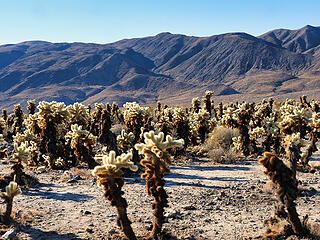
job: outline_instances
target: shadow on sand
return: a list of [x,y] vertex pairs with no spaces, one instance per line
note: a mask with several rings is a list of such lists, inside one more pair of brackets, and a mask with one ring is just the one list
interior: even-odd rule
[[53,191],[49,191],[46,189],[42,189],[42,187],[59,187],[52,184],[42,184],[38,187],[40,188],[32,189],[25,189],[23,192],[24,195],[29,196],[41,196],[42,198],[59,200],[62,201],[67,201],[82,202],[89,199],[93,198],[93,196],[88,195],[84,194],[68,193],[70,192],[62,193],[58,193]]
[[42,230],[31,227],[25,227],[20,230],[20,231],[26,233],[31,239],[44,240],[81,240],[86,238],[80,238],[75,235],[76,234],[70,233],[64,234],[60,234],[55,231],[42,231]]

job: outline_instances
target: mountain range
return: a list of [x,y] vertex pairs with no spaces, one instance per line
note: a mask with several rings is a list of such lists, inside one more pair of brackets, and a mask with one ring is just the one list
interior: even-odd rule
[[108,44],[76,43],[53,43],[42,41],[32,41],[15,44],[0,45],[0,108],[11,108],[15,104],[26,105],[27,100],[31,99],[51,101],[64,101],[67,105],[77,101],[87,104],[97,102],[109,102],[116,101],[121,105],[127,101],[134,101],[144,104],[151,104],[157,101],[170,104],[183,104],[190,103],[192,97],[201,96],[207,89],[215,92],[216,101],[235,100],[253,100],[271,96],[282,98],[299,96],[304,94],[316,98],[320,89],[320,28],[308,25],[298,30],[276,29],[257,37],[244,33],[230,33],[205,37],[186,36],[181,34],[161,33],[155,36],[122,40]]

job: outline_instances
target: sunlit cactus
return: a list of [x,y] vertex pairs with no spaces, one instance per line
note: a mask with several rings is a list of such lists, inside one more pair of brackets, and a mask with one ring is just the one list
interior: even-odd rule
[[59,157],[59,154],[66,154],[60,152],[58,145],[58,139],[62,136],[59,136],[59,132],[66,131],[65,125],[70,115],[64,103],[58,102],[52,101],[54,102],[47,102],[43,101],[39,103],[38,107],[39,111],[39,119],[41,131],[40,136],[40,145],[39,149],[40,153],[40,156],[49,155],[51,160],[54,161]]
[[89,168],[93,168],[98,164],[94,161],[92,149],[93,147],[96,143],[96,137],[89,132],[89,131],[82,129],[82,127],[77,124],[73,124],[72,126],[71,124],[71,131],[67,132],[66,136],[65,134],[66,143],[70,145],[73,150],[74,148],[74,153],[76,157],[78,162],[83,162],[87,163]]
[[3,134],[3,132],[6,126],[6,122],[2,116],[0,116],[0,134]]
[[201,109],[197,112],[199,113],[194,113],[194,117],[193,115],[194,120],[197,124],[197,130],[202,144],[203,143],[205,142],[206,136],[209,132],[209,122],[210,116],[209,112],[203,109]]
[[111,117],[112,115],[113,119],[117,119],[119,123],[124,123],[124,119],[122,114],[117,103],[115,102],[113,102],[111,108]]
[[191,108],[194,113],[198,113],[201,108],[201,103],[198,97],[194,98],[192,100]]
[[122,129],[121,134],[117,136],[117,141],[119,150],[123,153],[127,152],[134,147],[134,140],[135,138],[133,133],[131,131],[128,135],[124,129]]
[[311,113],[308,109],[304,108],[300,108],[298,104],[291,100],[287,100],[284,104],[280,109],[281,117],[279,120],[281,127],[281,132],[285,134],[290,134],[300,132],[302,138],[304,138],[309,130],[308,127],[310,121]]
[[301,155],[301,162],[304,167],[309,167],[310,169],[309,162],[310,157],[311,159],[312,154],[318,150],[316,144],[318,141],[320,137],[320,112],[313,112],[312,119],[309,124],[310,129],[311,129],[309,134],[310,142],[307,147],[306,151]]
[[23,163],[26,164],[30,161],[32,150],[33,152],[32,146],[28,141],[24,142],[19,145],[16,143],[14,143],[14,154],[12,155],[11,162],[15,163],[11,166],[11,172],[9,176],[4,178],[8,181],[13,181],[13,180],[19,184],[20,185],[29,185],[38,181],[34,178],[24,173],[23,168],[24,170]]
[[162,109],[161,105],[159,102],[156,112],[157,117],[156,115],[157,120],[155,124],[155,130],[157,130],[157,132],[163,132],[165,136],[172,133],[174,127],[172,119],[173,109],[171,108]]
[[2,220],[2,222],[6,224],[10,222],[12,209],[13,205],[13,199],[14,197],[19,195],[22,193],[20,188],[16,182],[12,181],[11,181],[7,187],[6,186],[5,192],[1,193],[1,198],[5,200],[6,204],[6,210]]
[[164,142],[164,134],[161,132],[156,135],[153,130],[144,134],[144,143],[136,144],[135,147],[139,153],[144,155],[144,159],[141,160],[141,165],[145,167],[145,172],[140,176],[146,180],[146,190],[148,195],[152,195],[154,198],[154,202],[153,206],[154,212],[153,228],[149,239],[160,239],[161,231],[164,220],[164,208],[168,206],[168,196],[164,188],[165,182],[164,178],[164,174],[170,172],[169,166],[170,166],[172,160],[170,155],[167,151],[167,149],[181,147],[185,144],[183,139],[175,140],[169,135],[166,136],[166,140]]
[[190,139],[190,131],[189,118],[186,112],[186,110],[179,107],[177,107],[173,109],[173,116],[172,114],[173,122],[173,127],[176,133],[178,138],[182,138],[184,141],[184,145],[185,147],[189,145]]
[[249,124],[252,118],[253,108],[253,106],[248,103],[244,103],[236,107],[232,105],[228,106],[226,110],[223,112],[223,116],[220,121],[225,126],[238,129],[241,141],[240,151],[242,152],[244,156],[248,156],[257,152],[256,145],[254,139],[251,139],[249,133]]
[[213,97],[214,92],[212,91],[207,90],[205,93],[205,95],[203,99],[203,101],[205,105],[205,109],[209,114],[211,118],[212,112],[211,114],[212,108],[212,104],[213,104],[211,100],[212,95]]
[[69,120],[67,121],[71,124],[76,124],[81,125],[84,129],[88,129],[90,125],[91,121],[91,117],[89,113],[88,108],[84,105],[80,103],[77,102],[67,107],[67,111],[69,112],[70,116]]
[[110,151],[108,155],[97,155],[95,159],[102,161],[102,166],[96,166],[92,172],[93,176],[98,177],[98,184],[104,187],[105,192],[104,196],[110,201],[111,205],[116,207],[118,215],[118,223],[124,233],[129,240],[135,240],[136,237],[131,227],[131,223],[127,215],[127,203],[126,199],[121,196],[125,193],[121,190],[124,184],[122,168],[128,168],[133,171],[137,171],[138,167],[131,161],[132,157],[132,153],[124,153],[116,157],[115,151]]
[[150,109],[145,107],[140,107],[140,105],[135,102],[128,102],[122,106],[125,108],[125,109],[123,113],[124,115],[124,119],[127,132],[131,132],[134,134],[135,138],[135,143],[140,142],[141,130],[142,127],[147,128],[148,128],[148,126],[146,127],[146,123],[150,120],[151,114]]

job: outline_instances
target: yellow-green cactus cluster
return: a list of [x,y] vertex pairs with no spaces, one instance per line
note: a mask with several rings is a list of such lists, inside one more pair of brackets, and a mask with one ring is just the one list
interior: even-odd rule
[[143,116],[143,117],[151,115],[150,114],[150,110],[152,110],[148,107],[141,107],[138,103],[134,102],[128,102],[123,105],[123,106],[125,109],[123,113],[125,119],[129,117],[138,116]]
[[6,123],[2,116],[0,116],[0,129],[4,129],[6,125]]
[[17,133],[13,138],[14,143],[17,143],[19,145],[24,142],[35,142],[37,141],[37,137],[34,134],[30,133],[31,132],[27,130],[22,133]]
[[95,103],[95,110],[102,110],[104,108],[104,104],[102,103]]
[[70,115],[70,120],[68,121],[72,124],[76,124],[81,125],[85,128],[86,128],[90,125],[91,119],[91,117],[86,106],[80,103],[77,102],[72,105],[68,106],[67,109]]
[[242,145],[241,136],[236,136],[238,137],[234,137],[232,138],[233,144],[233,150],[237,152],[239,152],[239,148],[240,150]]
[[199,123],[201,122],[205,123],[209,123],[208,122],[210,118],[210,116],[209,112],[208,112],[204,109],[200,109],[198,113],[194,113],[193,116],[194,120]]
[[191,107],[194,112],[198,112],[200,108],[201,103],[198,97],[194,98],[192,100],[192,106]]
[[279,122],[277,121],[275,121],[274,117],[267,117],[265,120],[265,122],[264,127],[267,133],[272,135],[274,137],[278,137],[280,133]]
[[71,131],[67,132],[67,133],[65,136],[66,141],[67,145],[69,142],[71,146],[71,148],[76,149],[77,147],[77,145],[90,146],[95,145],[97,137],[91,134],[89,131],[82,129],[82,126],[77,125],[79,124],[74,124],[72,125],[71,126]]
[[251,134],[257,138],[258,137],[264,136],[269,134],[273,137],[277,137],[280,135],[279,126],[279,122],[275,121],[274,118],[275,117],[266,117],[263,122],[264,122],[263,126],[261,127],[257,127],[252,129]]
[[204,98],[209,99],[207,98],[211,98],[214,94],[214,92],[209,90],[208,89],[205,93]]
[[181,147],[185,144],[183,139],[175,140],[169,135],[166,136],[166,140],[164,142],[164,133],[162,132],[156,135],[154,131],[149,131],[144,134],[144,143],[136,144],[135,147],[138,151],[140,155],[141,154],[145,155],[148,160],[155,161],[160,160],[160,167],[167,171],[169,171],[168,165],[171,164],[171,160],[169,156],[166,151],[167,149],[172,148]]
[[263,102],[256,105],[255,106],[255,110],[253,114],[253,118],[254,124],[255,125],[259,127],[262,127],[264,120],[267,117],[271,114],[272,110],[270,107],[270,104],[265,101],[267,100],[263,101]]
[[41,101],[38,106],[40,118],[41,118],[41,121],[45,120],[46,121],[54,121],[55,123],[59,123],[63,121],[63,120],[67,120],[69,116],[69,112],[67,111],[66,106],[63,102],[59,102],[53,101],[51,102]]
[[316,113],[315,111],[312,115],[312,118],[309,124],[312,129],[317,132],[320,132],[320,112]]
[[102,179],[111,178],[115,178],[120,177],[123,173],[121,169],[122,168],[128,168],[133,171],[137,171],[138,170],[138,166],[137,166],[131,161],[132,157],[132,153],[131,152],[127,153],[124,153],[119,156],[116,157],[116,155],[114,151],[110,151],[108,155],[97,155],[96,154],[95,159],[99,161],[102,161],[102,165],[98,166],[96,166],[92,172],[92,176],[98,177]]
[[228,127],[232,127],[234,126],[234,122],[237,121],[237,116],[235,112],[236,112],[236,107],[232,105],[233,106],[229,106],[223,111],[223,115],[221,119],[220,120],[221,125],[224,125]]
[[30,157],[30,147],[28,143],[29,142],[23,142],[19,145],[16,143],[14,143],[14,149],[15,151],[13,155],[13,160],[17,162],[26,162]]
[[300,149],[301,148],[306,146],[307,144],[307,140],[303,138],[301,138],[299,131],[298,133],[294,133],[290,135],[287,135],[285,139],[285,141],[288,143],[292,143],[290,142],[294,143],[294,145]]
[[6,185],[5,192],[1,193],[1,197],[5,199],[11,199],[15,197],[16,196],[20,195],[22,192],[19,186],[16,182],[12,181],[11,181],[7,187]]
[[36,114],[29,114],[27,118],[24,120],[24,124],[26,128],[25,133],[28,132],[28,134],[33,135],[39,131],[39,127],[40,119],[39,113],[34,113]]
[[119,147],[122,152],[128,151],[129,149],[133,147],[133,145],[135,137],[133,133],[131,131],[129,134],[123,129],[122,128],[121,134],[117,136],[117,142]]
[[256,138],[263,136],[265,133],[265,129],[262,127],[257,127],[253,129],[252,128],[251,135],[252,135]]
[[185,109],[179,108],[181,107],[176,107],[172,109],[173,111],[172,115],[173,119],[173,121],[188,121],[188,115],[186,113]]

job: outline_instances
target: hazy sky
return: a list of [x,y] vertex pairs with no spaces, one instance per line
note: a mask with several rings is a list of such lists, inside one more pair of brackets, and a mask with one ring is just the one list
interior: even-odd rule
[[198,36],[207,36],[229,32],[246,32],[256,36],[273,29],[280,28],[296,29],[307,25],[320,26],[320,0],[232,0],[125,0],[4,0],[0,0],[0,44],[15,43],[30,40],[42,40],[54,42],[73,42],[77,41],[86,42],[107,43],[122,39],[155,35],[161,32],[167,32]]

